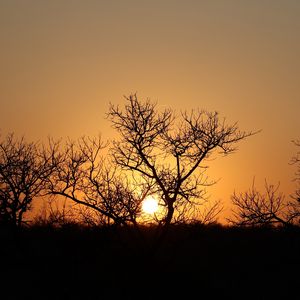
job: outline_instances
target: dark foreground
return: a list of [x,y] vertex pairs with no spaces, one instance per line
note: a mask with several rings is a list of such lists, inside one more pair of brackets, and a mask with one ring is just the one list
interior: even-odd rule
[[144,229],[140,234],[126,229],[104,228],[86,229],[74,226],[57,229],[46,227],[36,227],[16,232],[1,229],[1,264],[0,299],[300,299],[300,229],[250,229],[228,228],[219,226],[205,227],[194,225],[192,226],[177,226],[172,228],[161,244],[155,244],[154,228]]

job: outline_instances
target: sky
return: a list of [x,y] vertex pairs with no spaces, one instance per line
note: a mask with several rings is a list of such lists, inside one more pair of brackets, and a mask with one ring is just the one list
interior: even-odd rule
[[105,116],[110,103],[124,105],[124,96],[136,93],[140,99],[148,98],[158,103],[159,108],[171,107],[177,112],[199,108],[218,112],[230,123],[238,122],[240,130],[261,132],[241,142],[238,151],[229,157],[221,157],[211,163],[208,175],[219,182],[208,190],[211,199],[222,200],[225,204],[224,216],[230,214],[230,196],[234,191],[241,192],[250,187],[254,179],[258,187],[263,187],[265,180],[273,184],[280,184],[280,190],[288,197],[295,189],[294,174],[295,168],[288,163],[297,150],[291,141],[300,138],[300,58],[300,0],[209,0],[205,1],[187,0],[129,0],[125,1],[31,0],[0,0],[0,104],[0,132],[2,136],[9,132],[24,136],[29,140],[44,140],[49,136],[56,138],[77,138],[83,135],[96,135],[100,133],[105,140],[115,138],[115,133]]

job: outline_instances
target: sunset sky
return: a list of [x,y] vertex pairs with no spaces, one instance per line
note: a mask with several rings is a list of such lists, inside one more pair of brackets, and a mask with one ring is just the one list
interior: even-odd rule
[[44,140],[49,136],[60,138],[102,134],[104,139],[114,138],[115,134],[104,114],[108,111],[109,102],[122,105],[124,101],[123,95],[135,93],[142,99],[149,98],[158,103],[159,108],[171,107],[178,112],[195,108],[217,111],[231,123],[238,121],[241,130],[251,131],[262,130],[260,133],[241,142],[235,154],[212,162],[208,174],[219,182],[208,190],[212,199],[222,199],[226,205],[225,215],[230,213],[229,200],[233,191],[243,191],[251,186],[254,176],[258,187],[263,186],[265,179],[274,184],[280,183],[280,188],[288,197],[295,189],[294,176],[295,168],[288,163],[297,150],[291,141],[300,137],[300,0],[272,0],[230,1],[162,0],[68,1],[64,0],[34,1],[0,0],[0,97],[1,101],[0,120],[1,135],[12,132],[19,136],[24,135],[29,140]]

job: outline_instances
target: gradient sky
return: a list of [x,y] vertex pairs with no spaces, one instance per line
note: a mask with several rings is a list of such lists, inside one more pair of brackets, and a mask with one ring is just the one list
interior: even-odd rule
[[76,138],[82,135],[96,135],[101,132],[105,140],[114,137],[114,133],[105,117],[109,103],[120,104],[124,103],[123,95],[135,93],[141,98],[149,98],[157,102],[162,108],[170,106],[177,111],[195,108],[216,110],[230,122],[238,121],[242,130],[263,130],[259,134],[241,142],[238,152],[227,158],[220,158],[212,163],[208,174],[215,179],[221,178],[220,182],[209,190],[212,199],[222,199],[226,205],[225,215],[230,213],[229,198],[233,191],[242,191],[251,186],[254,176],[258,186],[263,186],[264,180],[276,184],[280,181],[280,189],[288,196],[296,189],[293,180],[295,169],[288,162],[297,149],[290,140],[300,138],[300,58],[300,0],[207,1],[185,0],[139,0],[113,1],[19,0],[0,0],[0,97],[1,101],[0,126],[2,135],[12,131],[19,135],[24,135],[30,140],[44,140],[47,136]]

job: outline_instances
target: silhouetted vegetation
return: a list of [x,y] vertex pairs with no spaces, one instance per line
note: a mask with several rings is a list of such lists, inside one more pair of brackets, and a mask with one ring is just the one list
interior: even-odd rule
[[265,182],[265,192],[263,193],[257,190],[253,182],[252,187],[248,191],[239,194],[235,193],[232,196],[233,212],[234,218],[228,220],[235,225],[244,226],[267,226],[276,224],[285,225],[291,225],[294,219],[294,215],[290,214],[289,203],[285,199],[284,195],[278,191],[279,185],[275,186]]
[[53,166],[53,173],[48,177],[47,186],[48,195],[61,196],[92,210],[94,214],[94,218],[97,218],[100,224],[108,224],[113,223],[123,225],[130,223],[136,224],[136,218],[141,206],[140,204],[144,196],[143,194],[138,195],[135,191],[137,187],[131,187],[126,179],[126,177],[119,173],[117,168],[108,162],[104,163],[104,159],[101,155],[101,151],[104,147],[100,137],[96,139],[82,137],[77,142],[69,141],[56,153],[58,158]]
[[65,143],[49,139],[48,145],[28,144],[22,139],[18,142],[10,134],[1,145],[1,220],[11,218],[15,224],[20,224],[24,213],[28,210],[33,198],[41,195],[53,198],[68,199],[81,207],[81,213],[88,222],[105,225],[112,224],[125,226],[132,225],[138,226],[138,218],[141,223],[141,203],[149,195],[155,195],[159,198],[160,211],[152,218],[160,225],[167,226],[173,223],[200,222],[205,224],[214,223],[222,209],[221,201],[208,202],[206,196],[206,187],[215,183],[208,180],[205,174],[207,168],[206,161],[215,154],[227,155],[235,151],[237,143],[253,134],[239,131],[237,124],[227,125],[224,119],[222,120],[217,112],[198,111],[182,112],[179,119],[171,109],[159,111],[154,103],[148,100],[144,101],[139,100],[136,95],[129,95],[123,110],[111,104],[108,114],[113,126],[120,134],[120,139],[114,141],[110,149],[100,138],[83,137],[75,141],[69,140]]
[[51,163],[52,157],[52,152],[46,151],[42,149],[35,143],[27,143],[24,138],[16,139],[13,134],[8,134],[5,138],[0,140],[0,224],[7,226],[20,226],[23,222],[24,213],[30,209],[33,198],[40,196],[44,192],[46,180],[51,176],[53,168]]
[[[0,229],[1,285],[7,289],[7,299],[31,298],[36,299],[185,299],[207,297],[249,299],[290,299],[295,292],[299,295],[297,272],[300,266],[299,188],[289,201],[279,191],[279,187],[266,183],[264,192],[258,191],[254,184],[247,192],[232,195],[233,215],[228,226],[220,225],[216,220],[223,207],[220,201],[208,202],[205,188],[214,183],[205,177],[207,159],[219,154],[229,154],[235,152],[237,143],[254,134],[239,131],[237,124],[227,125],[216,112],[196,111],[181,113],[179,120],[170,109],[158,111],[156,104],[149,101],[142,102],[134,95],[130,95],[122,109],[111,104],[108,117],[121,136],[109,147],[100,138],[83,137],[75,141],[55,141],[50,138],[47,145],[26,142],[24,138],[18,139],[11,133],[0,141]],[[158,195],[161,212],[153,215],[150,223],[144,222],[141,204],[148,195]],[[43,197],[48,201],[44,210],[28,224],[23,215],[31,208],[33,199]],[[295,182],[300,183],[300,161],[298,152],[290,162],[297,167]],[[68,208],[67,201],[74,205]]]
[[[295,181],[297,185],[296,191],[292,196],[290,200],[286,199],[284,194],[278,191],[279,187],[279,184],[276,186],[269,184],[265,180],[265,192],[263,193],[257,190],[253,180],[253,185],[249,190],[239,194],[238,195],[235,191],[231,198],[233,206],[233,218],[228,218],[229,222],[235,225],[242,226],[268,226],[272,225],[291,226],[299,225],[300,219],[300,192],[299,188],[300,176],[300,166],[299,151],[291,160],[291,165],[296,165],[297,169],[295,175]],[[299,141],[294,141],[294,144],[299,147],[300,143]]]
[[91,227],[69,224],[59,228],[45,225],[24,228],[15,236],[0,230],[2,245],[0,249],[2,260],[1,267],[2,285],[8,292],[7,299],[91,299],[190,299],[206,297],[216,298],[245,299],[293,299],[298,293],[298,272],[300,265],[300,235],[299,228],[281,228],[271,227],[255,228],[225,227],[218,224],[208,226],[196,224],[171,225],[163,241],[154,253],[151,246],[155,240],[156,226],[140,226],[140,236],[132,226],[123,227],[109,226]]
[[[292,196],[293,201],[290,202],[290,212],[294,217],[294,219],[298,221],[298,224],[300,224],[300,151],[299,151],[292,157],[291,162],[291,164],[296,166],[295,178],[294,179],[296,183],[297,187],[295,192]],[[293,143],[298,147],[300,147],[300,140],[293,141],[295,142]]]
[[209,112],[201,110],[181,113],[180,117],[176,116],[170,108],[159,112],[155,104],[148,100],[144,102],[139,100],[136,95],[130,95],[123,109],[111,104],[108,117],[120,135],[120,140],[114,141],[113,156],[116,164],[124,170],[130,171],[133,176],[138,176],[147,186],[150,193],[158,195],[162,205],[166,208],[166,212],[160,221],[161,224],[168,225],[172,222],[176,210],[186,221],[191,210],[205,202],[205,186],[213,184],[205,176],[206,164],[207,159],[217,152],[227,155],[234,152],[237,143],[253,134],[239,131],[237,124],[227,125],[225,120],[220,119],[218,112]]

